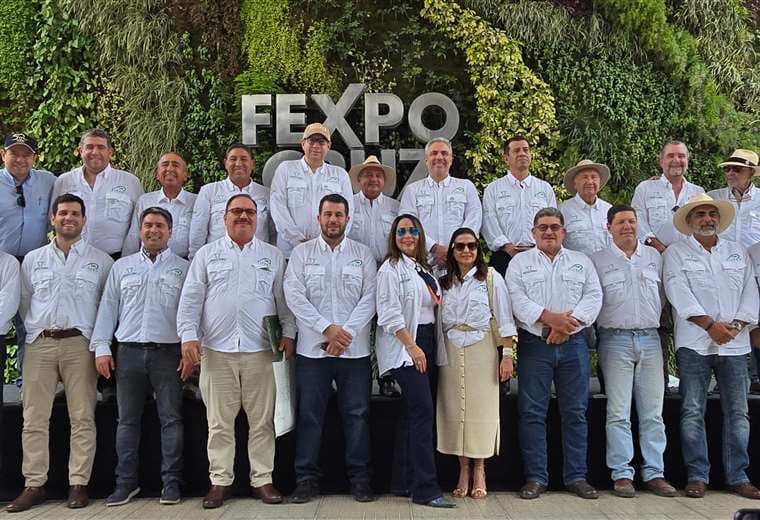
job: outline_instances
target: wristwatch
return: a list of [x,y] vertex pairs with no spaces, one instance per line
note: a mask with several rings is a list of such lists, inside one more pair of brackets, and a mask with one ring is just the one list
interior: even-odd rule
[[738,331],[736,332],[740,332],[746,327],[746,323],[739,320],[733,320],[731,324],[733,328],[734,328]]

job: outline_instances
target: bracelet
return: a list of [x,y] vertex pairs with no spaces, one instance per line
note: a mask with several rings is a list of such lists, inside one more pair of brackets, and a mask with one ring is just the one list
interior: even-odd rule
[[503,347],[502,353],[504,357],[514,358],[514,351],[512,347]]
[[711,320],[710,324],[706,327],[704,329],[705,331],[709,331],[715,323],[715,320]]

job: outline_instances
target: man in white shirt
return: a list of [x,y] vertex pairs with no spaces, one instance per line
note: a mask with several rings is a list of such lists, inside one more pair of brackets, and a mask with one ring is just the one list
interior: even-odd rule
[[738,242],[747,249],[760,241],[760,190],[753,184],[753,178],[760,173],[760,168],[758,164],[758,154],[750,150],[742,149],[736,149],[727,160],[719,164],[725,175],[727,187],[711,191],[707,194],[715,200],[727,200],[734,206],[735,216],[730,226],[721,234],[721,238]]
[[[95,354],[96,368],[101,376],[110,379],[113,371],[115,377],[119,415],[115,446],[118,459],[115,490],[104,500],[107,506],[124,505],[140,492],[138,471],[140,436],[145,397],[148,389],[155,394],[156,406],[161,426],[162,490],[160,504],[179,504],[183,445],[182,390],[178,370],[184,368],[180,351],[180,340],[176,328],[177,311],[181,291],[190,262],[179,257],[168,247],[173,227],[173,219],[168,210],[160,207],[149,207],[139,216],[141,251],[118,260],[111,269],[100,303],[90,348]],[[110,346],[114,332],[119,345],[115,363]]]
[[610,170],[606,165],[583,159],[566,172],[564,178],[564,185],[572,198],[562,203],[559,208],[565,219],[566,236],[562,246],[566,248],[581,252],[590,257],[597,251],[604,249],[610,245],[611,239],[607,226],[607,214],[612,205],[598,197],[599,193],[609,180],[610,176]]
[[532,158],[528,141],[524,136],[516,135],[507,140],[504,147],[503,160],[510,167],[506,175],[489,184],[484,191],[483,202],[484,221],[483,226],[483,235],[492,252],[489,264],[503,276],[511,259],[517,254],[535,246],[532,232],[534,217],[539,210],[548,207],[557,207],[555,194],[550,184],[531,175],[530,168]]
[[24,424],[22,434],[24,491],[5,508],[10,512],[23,511],[44,501],[49,462],[49,422],[57,384],[63,382],[71,427],[69,465],[69,496],[67,502],[68,508],[82,508],[89,504],[87,488],[91,474],[96,446],[95,407],[97,398],[97,373],[89,345],[103,288],[113,262],[107,254],[85,242],[81,235],[85,222],[85,205],[80,198],[72,194],[64,194],[53,200],[51,223],[57,236],[48,244],[27,254],[21,268],[21,292],[20,309],[27,329],[25,358],[22,375],[24,380],[23,407]]
[[187,191],[182,187],[188,178],[187,165],[183,158],[175,152],[167,152],[161,156],[157,164],[156,177],[161,186],[159,190],[144,194],[139,198],[133,214],[132,222],[122,250],[123,255],[133,254],[140,250],[140,236],[141,228],[139,219],[145,209],[152,207],[160,207],[165,209],[172,215],[172,229],[168,247],[177,255],[183,258],[188,259],[190,226],[197,195]]
[[632,400],[635,395],[639,429],[639,438],[643,461],[640,470],[645,487],[659,496],[676,497],[676,490],[665,480],[663,455],[667,441],[662,414],[664,387],[662,375],[663,361],[658,331],[664,295],[661,282],[662,258],[654,248],[638,243],[636,211],[631,206],[617,205],[610,209],[607,216],[608,226],[613,242],[609,247],[597,252],[592,258],[603,289],[603,304],[597,320],[599,339],[599,362],[607,382],[606,456],[607,466],[611,469],[615,495],[622,497],[635,497],[634,468],[630,465],[634,454],[630,417]]
[[453,153],[450,140],[440,137],[427,142],[425,149],[425,160],[428,176],[407,186],[402,195],[398,213],[412,214],[421,220],[426,236],[426,248],[429,253],[431,264],[436,270],[437,275],[445,272],[446,257],[451,236],[456,229],[467,227],[479,234],[482,222],[482,208],[475,185],[470,180],[451,177],[449,173],[453,162]]
[[96,128],[85,131],[80,140],[79,153],[83,161],[83,165],[61,175],[56,179],[51,199],[65,193],[74,194],[83,200],[90,216],[82,232],[82,239],[116,259],[120,257],[136,203],[144,191],[140,181],[131,173],[113,168],[110,163],[114,151],[110,135],[105,130]]
[[339,194],[324,196],[320,203],[318,219],[321,230],[320,237],[296,246],[291,255],[285,277],[284,286],[287,303],[297,320],[298,336],[296,363],[297,418],[295,464],[297,487],[291,497],[291,502],[304,504],[319,494],[319,463],[323,426],[333,381],[337,389],[337,401],[344,429],[346,467],[353,497],[360,502],[374,501],[371,485],[370,458],[371,454],[369,421],[371,380],[370,361],[370,326],[375,313],[375,299],[377,266],[369,247],[344,236],[348,219],[348,201]]
[[725,481],[731,491],[746,498],[760,499],[760,491],[749,482],[746,471],[749,465],[748,446],[750,430],[747,399],[748,385],[746,356],[750,351],[750,328],[757,323],[760,300],[752,263],[745,249],[737,243],[719,238],[719,234],[729,227],[734,216],[734,208],[729,201],[713,201],[708,195],[698,194],[676,212],[673,218],[675,229],[689,237],[668,247],[664,255],[664,287],[673,308],[675,327],[675,343],[680,375],[681,411],[680,426],[683,458],[687,468],[688,483],[685,489],[686,496],[700,498],[704,496],[710,470],[704,419],[708,387],[713,373],[721,389],[720,400],[723,417],[723,435],[722,444]]
[[[292,250],[297,244],[316,238],[320,233],[319,225],[314,217],[318,212],[319,201],[326,195],[334,193],[340,194],[349,201],[350,213],[353,214],[353,193],[350,180],[345,169],[325,162],[325,158],[331,146],[331,130],[320,123],[312,123],[306,127],[300,144],[304,154],[301,159],[282,162],[275,171],[271,187],[271,208],[272,216],[277,232],[277,246],[288,259]],[[349,222],[347,232],[352,227]]]
[[209,509],[221,507],[229,495],[234,478],[235,420],[242,406],[249,421],[248,450],[252,495],[268,503],[281,503],[282,497],[272,484],[275,444],[274,418],[275,392],[272,349],[265,323],[271,317],[279,318],[283,333],[278,346],[288,360],[294,355],[295,321],[284,300],[282,283],[285,267],[285,259],[279,250],[255,237],[257,209],[255,201],[246,192],[228,198],[224,218],[227,235],[204,246],[196,253],[182,291],[177,320],[182,346],[183,368],[180,375],[184,380],[191,374],[192,368],[200,363],[200,389],[206,408],[209,431],[207,447],[211,487],[203,502],[203,507]]
[[206,184],[200,188],[194,208],[190,226],[189,255],[191,259],[200,247],[224,236],[226,232],[224,218],[226,203],[233,194],[246,193],[255,201],[258,213],[257,218],[256,237],[263,242],[274,243],[274,232],[270,214],[270,190],[262,185],[252,180],[252,173],[255,163],[250,149],[241,143],[235,143],[226,148],[224,164],[228,175],[226,179]]
[[526,481],[520,493],[522,499],[535,499],[547,489],[548,481],[546,434],[546,420],[551,394],[551,385],[555,383],[562,422],[563,480],[566,488],[581,498],[598,499],[597,491],[587,482],[587,427],[586,416],[589,388],[590,364],[585,328],[594,322],[601,308],[602,292],[594,266],[587,255],[561,247],[565,235],[563,215],[555,207],[538,210],[534,219],[533,235],[537,247],[516,255],[508,266],[506,279],[518,328],[518,342],[520,370],[518,399],[520,444]]
[[[12,256],[4,252],[0,251],[0,365],[3,369],[3,374],[6,365],[7,355],[5,341],[5,337],[10,329],[14,316],[16,316],[19,307],[20,293],[20,271],[18,261]],[[5,434],[3,427],[3,397],[4,381],[0,381],[0,442],[3,442],[3,438]],[[2,459],[0,455],[0,470],[2,467]]]

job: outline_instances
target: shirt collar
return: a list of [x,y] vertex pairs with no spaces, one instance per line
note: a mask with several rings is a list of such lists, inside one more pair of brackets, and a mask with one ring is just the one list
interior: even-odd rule
[[[629,259],[628,258],[624,251],[617,246],[613,240],[611,240],[611,249],[614,254],[623,258]],[[641,242],[637,240],[636,248],[632,256],[641,256],[642,252],[643,246]]]
[[[86,247],[86,242],[81,238],[71,246],[70,250],[75,252],[78,256],[82,256]],[[57,253],[62,255],[63,251],[58,247],[54,236],[50,242],[51,249]]]
[[189,195],[187,191],[182,188],[175,199],[169,199],[166,194],[162,187],[159,191],[159,201],[164,201],[168,202],[171,200],[175,200],[183,205],[187,205],[188,201],[188,197]]
[[[167,247],[157,255],[154,263],[157,264],[162,262],[166,260],[169,256],[171,252],[170,248]],[[150,259],[143,247],[141,247],[140,253],[140,260],[143,262],[150,262]]]
[[[756,187],[752,181],[751,181],[748,189],[743,195],[741,200],[743,201],[747,200],[751,200],[755,194]],[[728,186],[728,198],[736,200],[734,189]]]
[[547,254],[542,251],[536,246],[534,249],[536,250],[536,253],[550,263],[552,263],[556,262],[563,256],[565,252],[565,248],[564,247],[560,247],[560,249],[555,256],[553,260],[549,258]]
[[[113,169],[110,163],[96,176],[96,178],[101,176],[105,180],[109,180],[112,173]],[[84,165],[77,168],[77,172],[79,176],[81,181],[86,184],[87,183],[84,177]]]
[[223,181],[228,191],[238,192],[243,193],[247,193],[253,181],[251,177],[249,184],[242,189],[236,185],[227,177]]
[[467,279],[473,278],[477,271],[477,266],[473,266],[465,275],[464,274],[463,281],[469,280]]
[[[229,234],[225,232],[225,236],[224,237],[228,248],[230,249],[234,248],[240,250],[237,243],[230,238]],[[257,239],[254,234],[253,239],[244,246],[241,251],[252,250],[256,247],[257,243]]]
[[[356,193],[358,194],[360,203],[365,204],[370,204],[370,199],[360,190]],[[382,204],[383,199],[384,195],[383,193],[380,193],[377,198],[373,199],[373,202]]]
[[[691,234],[686,239],[692,248],[697,250],[698,252],[706,254],[710,254],[710,252],[702,246],[702,244],[697,241],[693,234]],[[713,248],[713,251],[718,251],[721,247],[723,240],[718,236],[716,244]]]
[[329,251],[335,252],[335,251],[342,252],[344,248],[346,241],[345,235],[336,248],[333,251],[324,239],[321,233],[317,239],[318,246],[322,252]]
[[[0,170],[0,180],[9,185],[15,188],[16,184],[16,179],[5,167]],[[38,174],[38,170],[31,169],[28,176],[22,184],[23,185],[30,184],[34,184],[34,178]]]
[[600,199],[598,194],[594,203],[595,204],[589,204],[577,193],[573,198],[576,202],[578,204],[583,208],[587,207],[596,210],[600,209]]
[[[306,161],[304,155],[300,160],[301,165],[304,172],[309,175],[312,175],[312,172],[311,168]],[[313,173],[315,175],[322,173],[324,169],[326,163],[324,160],[321,165]]]
[[450,184],[451,180],[451,176],[449,173],[443,180],[438,183],[432,179],[432,178],[429,174],[426,178],[426,179],[428,186],[433,187],[439,186],[448,187]]

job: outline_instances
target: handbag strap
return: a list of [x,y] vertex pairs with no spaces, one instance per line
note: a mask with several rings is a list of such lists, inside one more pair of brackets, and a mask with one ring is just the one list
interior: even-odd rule
[[492,318],[495,318],[493,300],[493,294],[494,290],[493,283],[493,267],[488,267],[487,274],[486,282],[488,294],[489,301],[489,305]]

